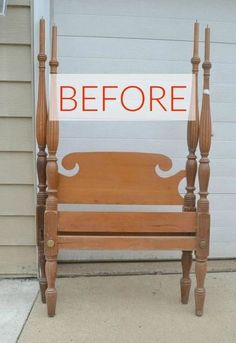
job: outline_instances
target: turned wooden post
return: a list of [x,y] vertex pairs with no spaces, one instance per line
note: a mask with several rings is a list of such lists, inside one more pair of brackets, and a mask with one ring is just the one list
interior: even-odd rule
[[51,76],[50,85],[50,100],[49,117],[47,129],[47,141],[48,153],[46,173],[47,173],[48,187],[47,191],[48,197],[46,202],[45,223],[45,245],[46,267],[46,274],[48,285],[46,292],[46,299],[49,316],[54,316],[56,307],[57,293],[55,286],[57,267],[57,255],[58,251],[57,242],[57,203],[58,205],[57,196],[58,170],[56,152],[57,152],[59,131],[59,124],[57,119],[56,100],[56,84],[55,75],[57,72],[58,63],[57,58],[57,27],[53,25],[52,32],[52,47],[50,65],[50,72]]
[[46,163],[47,155],[45,150],[46,146],[46,137],[47,115],[46,93],[45,82],[45,63],[47,58],[45,54],[45,20],[41,18],[40,22],[39,39],[39,52],[38,56],[39,66],[38,95],[36,119],[36,136],[38,148],[37,161],[38,188],[37,199],[36,216],[37,236],[38,258],[38,268],[39,282],[42,302],[45,303],[45,293],[47,286],[45,271],[44,241],[44,219],[45,205],[47,196],[46,189]]
[[207,259],[209,252],[209,241],[210,219],[209,208],[208,191],[208,187],[210,175],[210,169],[208,156],[209,154],[211,143],[211,134],[212,130],[211,125],[210,99],[209,84],[211,63],[210,62],[210,30],[207,26],[205,30],[205,57],[203,65],[204,74],[202,106],[200,122],[199,143],[201,156],[198,175],[199,179],[199,193],[200,197],[198,201],[197,211],[198,215],[197,241],[196,258],[196,277],[197,283],[195,293],[196,315],[200,316],[203,314],[203,310],[205,295],[205,291],[204,284],[207,267]]
[[[195,182],[197,170],[197,164],[196,149],[198,144],[199,126],[199,118],[198,95],[198,73],[200,60],[199,55],[199,23],[195,21],[194,28],[194,39],[193,56],[191,60],[192,66],[192,71],[194,78],[193,80],[194,84],[194,95],[193,93],[194,101],[194,105],[193,109],[195,113],[190,113],[187,128],[187,139],[188,149],[189,153],[187,157],[186,168],[186,193],[184,198],[184,202],[183,211],[196,211],[195,204],[196,200],[194,192],[195,190]],[[181,260],[183,273],[183,276],[180,281],[181,295],[181,301],[183,304],[187,304],[189,299],[189,295],[191,284],[190,273],[192,262],[192,251],[183,251]],[[195,120],[191,119],[195,118]]]
[[194,41],[193,56],[191,60],[192,66],[192,72],[194,76],[195,87],[194,88],[194,102],[195,120],[190,120],[194,118],[194,116],[191,112],[190,114],[187,129],[187,141],[189,153],[187,157],[186,168],[186,182],[187,180],[186,193],[184,199],[184,204],[183,211],[196,211],[195,202],[195,193],[194,195],[195,187],[195,182],[197,170],[196,149],[198,144],[199,132],[199,118],[198,95],[198,73],[200,60],[199,55],[199,24],[197,21],[194,25]]

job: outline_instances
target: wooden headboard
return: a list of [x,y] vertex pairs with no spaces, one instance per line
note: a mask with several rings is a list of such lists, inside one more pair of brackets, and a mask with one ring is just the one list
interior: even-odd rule
[[145,204],[168,205],[183,205],[183,199],[179,193],[178,188],[180,182],[185,176],[185,171],[183,170],[172,176],[166,177],[162,177],[157,174],[156,166],[165,171],[171,170],[172,164],[172,160],[166,156],[159,154],[128,152],[81,152],[69,154],[62,159],[62,166],[68,170],[75,170],[75,175],[71,176],[66,176],[59,173],[58,186],[58,199],[59,203],[102,204]]

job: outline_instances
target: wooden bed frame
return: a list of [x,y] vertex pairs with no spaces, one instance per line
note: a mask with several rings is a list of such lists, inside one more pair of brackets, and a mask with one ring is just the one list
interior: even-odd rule
[[[38,175],[37,214],[37,239],[38,245],[39,279],[42,301],[47,303],[48,315],[54,317],[57,295],[55,286],[57,267],[57,255],[59,249],[136,249],[140,250],[151,249],[182,250],[182,265],[183,275],[180,282],[182,304],[188,303],[191,282],[190,277],[190,270],[192,262],[192,251],[195,251],[196,261],[196,277],[197,283],[195,291],[196,315],[202,316],[205,294],[204,284],[209,250],[209,238],[210,220],[208,194],[208,187],[210,172],[208,155],[211,143],[211,123],[209,85],[211,64],[209,60],[210,32],[208,27],[205,31],[205,59],[203,64],[204,78],[201,116],[199,122],[198,97],[198,68],[200,61],[198,54],[199,24],[195,22],[194,31],[194,45],[192,62],[192,70],[196,78],[196,120],[188,122],[187,134],[188,150],[186,168],[173,176],[165,178],[158,176],[154,169],[157,165],[163,170],[170,170],[172,162],[168,157],[160,154],[121,152],[85,152],[71,153],[63,158],[62,164],[65,169],[73,169],[78,162],[80,171],[71,178],[58,173],[57,158],[57,151],[59,136],[59,121],[47,120],[47,112],[45,78],[45,22],[41,18],[40,25],[39,80],[37,116],[36,126],[38,149],[37,167]],[[58,204],[126,204],[183,205],[183,212],[80,212],[58,211]],[[57,27],[52,27],[52,55],[49,63],[51,74],[57,74]],[[186,176],[187,182],[186,193],[183,199],[178,190],[179,182]],[[196,207],[195,194],[195,180],[198,168],[199,198]],[[198,165],[195,152],[199,141],[201,157]]]

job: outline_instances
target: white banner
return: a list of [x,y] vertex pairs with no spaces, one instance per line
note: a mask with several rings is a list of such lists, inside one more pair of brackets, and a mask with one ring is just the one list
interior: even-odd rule
[[195,77],[191,74],[58,74],[56,75],[51,75],[50,84],[50,119],[66,120],[101,121],[135,121],[184,120],[195,120]]

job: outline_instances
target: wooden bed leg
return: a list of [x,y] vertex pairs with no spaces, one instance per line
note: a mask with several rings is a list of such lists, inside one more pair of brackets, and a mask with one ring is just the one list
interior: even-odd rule
[[192,251],[183,251],[181,260],[183,276],[180,281],[181,295],[181,300],[182,304],[187,304],[189,299],[189,295],[191,286],[190,272],[192,263]]
[[195,290],[195,312],[197,316],[202,316],[203,314],[203,309],[204,305],[205,297],[206,292],[204,286],[205,279],[207,268],[207,259],[199,259],[196,255],[196,263],[195,268],[196,278],[197,284]]
[[[57,256],[58,252],[57,239],[56,237],[57,233],[57,226],[58,222],[57,215],[57,211],[55,211],[55,205],[56,207],[55,199],[52,199],[52,195],[53,194],[49,193],[47,201],[47,209],[45,213],[45,240],[44,245],[46,260],[45,270],[46,274],[47,282],[48,286],[45,294],[46,296],[46,300],[47,306],[48,316],[53,317],[55,314],[57,297],[57,293],[55,285],[56,281],[57,269]],[[50,163],[54,163],[54,161],[50,161],[47,166],[49,172],[51,167]],[[52,181],[49,176],[49,187],[52,187],[51,181]],[[48,174],[50,175],[50,171]]]
[[47,282],[45,270],[45,264],[46,262],[44,252],[44,248],[43,244],[39,244],[41,245],[38,248],[38,252],[39,270],[39,284],[40,288],[41,296],[42,303],[46,303],[46,299],[45,294],[47,287]]
[[46,257],[46,273],[48,285],[48,287],[46,291],[46,297],[48,316],[52,318],[55,314],[57,297],[57,292],[55,286],[57,270],[57,256],[49,256],[51,257]]

